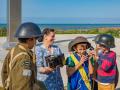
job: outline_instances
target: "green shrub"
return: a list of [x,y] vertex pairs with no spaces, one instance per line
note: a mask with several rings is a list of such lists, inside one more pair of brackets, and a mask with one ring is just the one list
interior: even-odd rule
[[56,30],[56,33],[59,34],[110,34],[116,37],[120,37],[120,29],[116,30],[112,29],[106,29],[108,30],[104,29],[106,30],[101,30],[96,28],[96,29],[80,30]]
[[0,37],[7,36],[7,28],[5,27],[0,27]]
[[[85,30],[87,29],[73,30],[56,30],[56,33],[59,34],[110,34],[116,37],[120,37],[120,29],[116,29],[118,30],[114,29],[110,28],[111,29],[106,29],[102,30],[97,28],[92,28],[94,29],[89,29]],[[5,27],[0,27],[0,37],[7,36],[7,28]]]

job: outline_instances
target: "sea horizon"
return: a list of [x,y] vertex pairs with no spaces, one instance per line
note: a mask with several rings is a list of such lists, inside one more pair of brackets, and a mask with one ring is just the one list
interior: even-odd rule
[[[38,25],[41,29],[48,28],[52,28],[62,30],[74,30],[87,29],[100,28],[120,28],[120,24],[65,24],[67,23],[63,24],[41,24],[37,23]],[[0,27],[7,27],[7,24],[3,23],[0,23]]]

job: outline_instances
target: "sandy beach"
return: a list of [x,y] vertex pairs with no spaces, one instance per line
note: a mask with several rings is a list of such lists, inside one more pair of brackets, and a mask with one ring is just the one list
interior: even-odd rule
[[[65,40],[72,39],[78,36],[82,36],[89,37],[94,36],[92,37],[96,36],[92,34],[93,35],[89,34],[85,35],[87,34],[59,34],[57,35],[56,36],[56,41],[61,40]],[[8,51],[2,48],[4,44],[6,41],[6,37],[1,37],[0,40],[0,72],[1,70],[3,61]],[[120,39],[119,38],[115,38],[115,40],[116,48],[112,49],[117,53],[117,60],[119,71],[120,73],[120,60],[119,62],[120,58]],[[67,51],[68,51],[68,46],[67,48],[68,42],[69,41],[64,41],[66,42],[56,43],[61,49],[63,53],[65,53],[66,58],[68,55],[69,55]],[[67,79],[65,65],[62,69],[61,67],[61,71],[64,83],[65,87],[67,84]],[[88,38],[88,39],[93,46],[94,48],[95,45],[93,41],[92,42],[93,38]],[[119,77],[119,82],[117,87],[118,89],[116,90],[120,90],[120,79]],[[0,85],[2,85],[1,82],[1,77],[0,80]]]

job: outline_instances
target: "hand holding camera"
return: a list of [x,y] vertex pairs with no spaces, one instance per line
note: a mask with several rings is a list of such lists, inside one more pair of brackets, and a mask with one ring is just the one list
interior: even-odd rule
[[80,61],[82,65],[87,59],[87,56],[83,55],[82,56]]
[[53,68],[53,69],[59,66],[60,67],[64,66],[63,65],[63,61],[65,60],[64,54],[62,54],[57,56],[51,55],[50,55],[46,57],[45,58],[45,59],[47,63],[48,67]]
[[50,73],[55,69],[53,69],[49,67],[45,67],[45,71],[46,73]]

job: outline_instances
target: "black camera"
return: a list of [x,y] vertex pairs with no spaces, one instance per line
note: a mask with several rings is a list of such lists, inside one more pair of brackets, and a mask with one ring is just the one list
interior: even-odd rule
[[52,68],[56,68],[57,66],[62,67],[64,65],[63,62],[65,59],[64,54],[63,54],[56,56],[52,55],[46,56],[45,59],[48,66],[48,67]]

